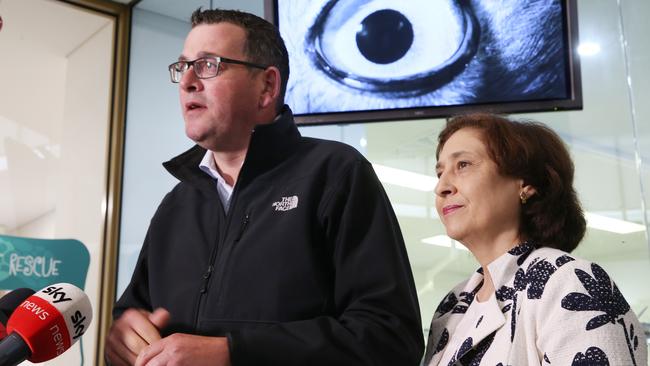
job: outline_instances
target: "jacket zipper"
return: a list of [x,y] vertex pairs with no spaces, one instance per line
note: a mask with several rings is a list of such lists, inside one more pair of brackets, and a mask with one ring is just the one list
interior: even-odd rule
[[[226,216],[226,224],[225,226],[227,231],[222,235],[222,240],[217,239],[218,245],[214,248],[213,248],[211,253],[208,267],[202,277],[202,285],[199,291],[199,297],[196,310],[194,326],[198,331],[200,312],[204,295],[208,290],[211,278],[215,270],[215,264],[221,252],[223,251],[223,247],[228,237],[228,232],[233,214],[229,212]],[[237,243],[241,238],[247,227],[250,220],[250,212],[245,215],[245,216],[235,239],[233,245]],[[235,196],[233,196],[233,200],[231,202],[231,207],[234,207]]]
[[[216,259],[222,268],[225,266],[229,256],[231,256],[232,252],[237,244],[241,238],[250,220],[250,212],[245,215],[243,220],[238,233],[232,244],[225,255],[225,258],[223,255],[219,256],[218,254]],[[214,289],[217,293],[217,299],[219,299],[221,295],[222,289],[225,279],[226,274],[223,270],[220,277],[216,279],[218,282]]]
[[[209,280],[214,270],[214,262],[216,259],[216,253],[212,253],[210,259],[210,264],[207,269],[203,276],[203,285],[200,290],[201,295],[202,294],[206,293],[208,288]],[[242,236],[250,220],[250,213],[247,213],[245,216],[237,236],[234,241],[234,243],[238,243]],[[213,252],[215,251],[213,248]]]
[[[232,194],[228,212],[226,214],[225,232],[222,237],[217,232],[217,244],[216,248],[213,248],[210,257],[209,265],[203,276],[203,283],[198,298],[195,316],[194,327],[197,331],[198,329],[199,319],[204,295],[208,291],[210,280],[215,269],[215,261],[217,261],[219,254],[223,249],[230,229],[231,220],[235,210],[237,200],[242,183],[244,180],[244,170],[242,166],[239,179],[238,177],[239,184],[236,184]],[[242,235],[248,223],[250,215],[250,211],[245,217],[244,222],[235,242],[238,242]],[[221,209],[223,209],[223,205],[219,198]],[[254,134],[254,130],[251,136],[251,142]],[[244,166],[246,163],[246,158],[244,161]]]
[[237,243],[239,242],[245,231],[250,220],[250,212],[246,214],[243,221],[238,234],[234,242]]

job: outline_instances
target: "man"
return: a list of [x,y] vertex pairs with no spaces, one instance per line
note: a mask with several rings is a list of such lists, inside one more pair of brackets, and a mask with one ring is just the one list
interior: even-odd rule
[[198,145],[163,165],[181,182],[164,198],[151,222],[131,283],[115,306],[115,320],[107,339],[106,356],[112,365],[418,365],[423,349],[419,311],[412,275],[398,224],[389,202],[368,161],[355,150],[340,143],[300,137],[290,110],[283,102],[289,72],[287,51],[277,29],[259,17],[236,11],[198,9],[192,16],[192,29],[186,39],[180,60],[170,66],[172,81],[179,83],[186,134]]

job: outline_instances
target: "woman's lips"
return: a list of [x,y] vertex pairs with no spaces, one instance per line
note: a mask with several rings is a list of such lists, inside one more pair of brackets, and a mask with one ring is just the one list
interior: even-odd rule
[[449,205],[443,207],[442,211],[445,216],[463,207],[462,205]]

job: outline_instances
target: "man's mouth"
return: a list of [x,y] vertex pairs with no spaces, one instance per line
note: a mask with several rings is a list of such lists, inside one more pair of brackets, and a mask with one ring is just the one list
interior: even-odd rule
[[185,104],[185,106],[186,110],[190,111],[202,108],[205,108],[205,105],[195,102],[189,102]]

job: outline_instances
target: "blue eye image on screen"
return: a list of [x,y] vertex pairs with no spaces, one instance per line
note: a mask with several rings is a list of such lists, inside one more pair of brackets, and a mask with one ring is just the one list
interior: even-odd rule
[[465,69],[466,65],[476,53],[479,35],[478,25],[470,7],[456,2],[441,3],[437,9],[436,23],[432,22],[427,12],[422,12],[421,5],[428,1],[418,1],[386,7],[383,1],[330,1],[324,6],[308,32],[305,45],[305,50],[317,69],[328,75],[331,79],[349,87],[368,92],[384,93],[396,97],[402,97],[420,95],[437,89],[446,84]]
[[530,110],[581,108],[578,65],[572,52],[567,9],[575,9],[574,0],[314,0],[274,0],[273,5],[273,19],[287,45],[291,69],[286,101],[298,116],[384,111],[433,109],[432,115],[445,115],[434,110],[446,107],[497,105],[517,110],[517,103],[549,101],[553,103]]

